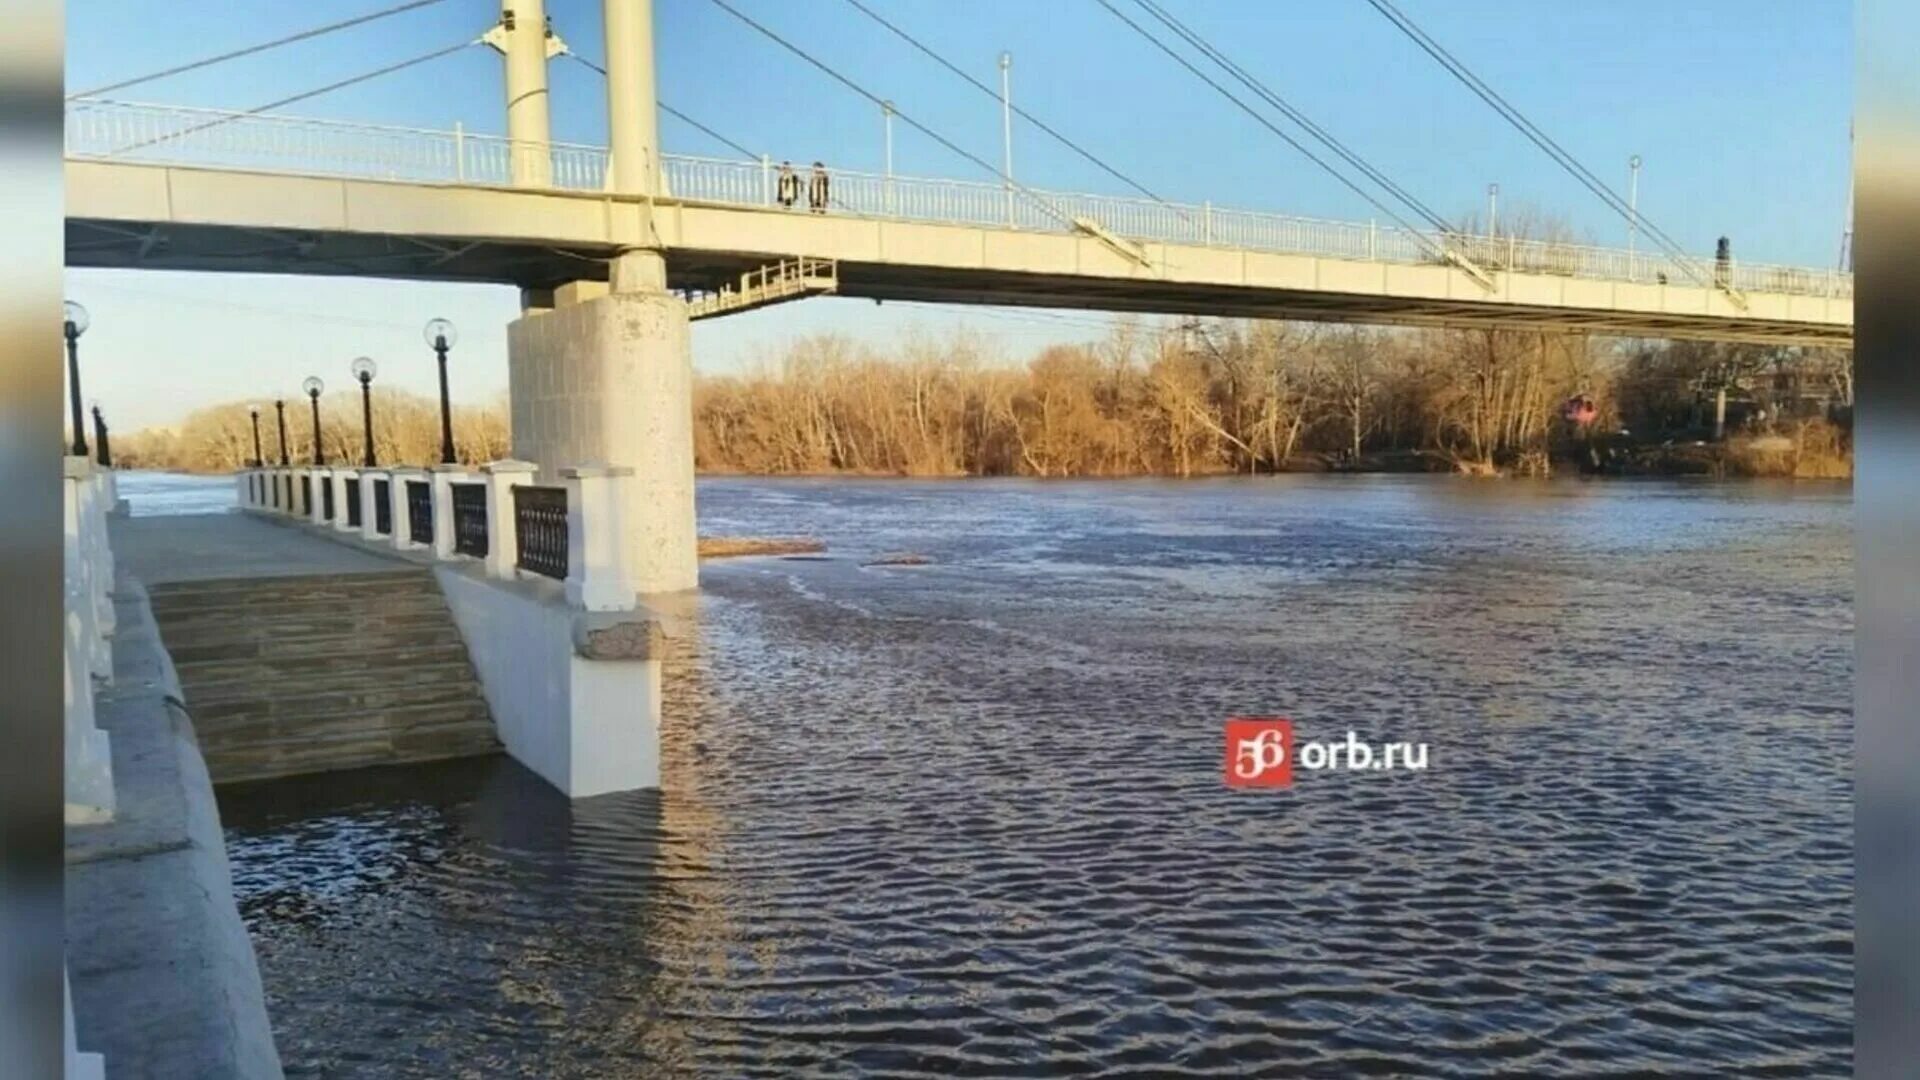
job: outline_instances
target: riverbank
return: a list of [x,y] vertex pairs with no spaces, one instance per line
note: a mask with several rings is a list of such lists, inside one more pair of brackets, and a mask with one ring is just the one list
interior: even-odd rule
[[169,655],[162,644],[142,584],[124,575],[117,586],[113,684],[96,692],[97,722],[110,734],[118,809],[108,824],[68,827],[65,854],[66,933],[77,1040],[82,1047],[103,1053],[109,1075],[167,1080],[272,1080],[282,1076],[253,947],[234,902],[228,859],[213,790]]

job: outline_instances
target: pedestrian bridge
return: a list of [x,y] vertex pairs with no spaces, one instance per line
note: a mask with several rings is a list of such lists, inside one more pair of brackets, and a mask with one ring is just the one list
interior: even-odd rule
[[[606,277],[614,253],[636,247],[663,248],[672,289],[713,295],[772,264],[820,259],[836,268],[830,292],[866,298],[1229,316],[1591,332],[1618,335],[1851,346],[1853,275],[1831,270],[1698,259],[1505,236],[1441,235],[1364,222],[1328,221],[1228,208],[832,169],[830,203],[821,214],[779,204],[775,163],[662,155],[660,196],[609,193],[606,150],[555,143],[539,156],[539,185],[523,184],[526,148],[496,137],[278,116],[89,100],[69,103],[66,124],[68,264],[78,266],[323,274],[501,282],[537,290]],[[711,303],[710,315],[759,305]]]

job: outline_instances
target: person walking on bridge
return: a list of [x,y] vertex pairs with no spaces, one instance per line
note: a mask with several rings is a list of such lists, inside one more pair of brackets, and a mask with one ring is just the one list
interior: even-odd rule
[[809,186],[809,204],[811,212],[825,214],[829,200],[829,177],[822,162],[816,161],[813,165]]
[[790,209],[795,205],[799,196],[800,182],[789,161],[783,161],[779,169],[776,188],[778,201],[783,208]]

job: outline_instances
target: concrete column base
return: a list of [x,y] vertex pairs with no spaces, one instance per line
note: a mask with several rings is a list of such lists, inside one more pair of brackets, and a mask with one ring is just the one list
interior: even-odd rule
[[562,469],[588,465],[633,470],[624,495],[622,551],[627,577],[642,594],[669,593],[698,587],[691,404],[693,383],[687,305],[663,291],[616,292],[522,317],[509,325],[508,344],[514,457],[537,464],[540,484],[558,484]]

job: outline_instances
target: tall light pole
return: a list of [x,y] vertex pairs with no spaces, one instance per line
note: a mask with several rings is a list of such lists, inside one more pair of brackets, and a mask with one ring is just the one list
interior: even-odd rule
[[371,425],[370,384],[377,371],[377,366],[371,358],[363,356],[353,361],[351,368],[352,374],[361,385],[363,400],[363,430],[364,446],[363,463],[366,468],[373,468],[377,464]]
[[261,409],[260,405],[256,403],[248,405],[252,429],[254,454],[252,463],[255,468],[264,467],[261,442],[259,421]]
[[428,344],[434,349],[438,361],[442,432],[441,464],[457,464],[450,420],[450,401],[447,370],[447,353],[457,340],[457,330],[449,320],[442,318],[434,318],[425,325],[423,334]]
[[1003,173],[1007,196],[1009,225],[1013,225],[1014,215],[1013,184],[1013,167],[1011,139],[1010,69],[1012,62],[1010,51],[1003,51],[998,59],[1001,76],[1001,93],[1003,109]]
[[312,415],[313,465],[325,465],[319,405],[319,398],[324,389],[324,382],[316,376],[309,376],[303,381],[302,388],[311,399]]
[[1636,154],[1629,158],[1630,173],[1629,188],[1629,235],[1628,253],[1629,257],[1628,272],[1629,279],[1635,279],[1634,269],[1635,253],[1637,242],[1637,188],[1642,159],[1640,155]]
[[884,153],[887,209],[891,213],[894,208],[894,153],[893,126],[894,106],[892,100],[882,101],[884,137]]
[[73,456],[86,457],[89,451],[85,436],[81,397],[80,376],[77,355],[77,342],[90,323],[88,312],[78,302],[66,301],[63,308],[64,320],[63,328],[67,351],[73,443],[70,449]]
[[1498,183],[1490,183],[1487,188],[1488,200],[1488,219],[1487,236],[1490,241],[1495,238],[1497,231],[1497,200],[1499,189]]
[[280,455],[280,466],[285,467],[290,465],[285,415],[285,399],[276,399],[277,424]]

